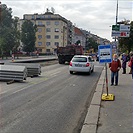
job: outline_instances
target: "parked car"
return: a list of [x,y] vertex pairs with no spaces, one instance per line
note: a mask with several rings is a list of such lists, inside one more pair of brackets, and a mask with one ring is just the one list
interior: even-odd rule
[[94,70],[94,61],[91,56],[81,55],[75,55],[70,62],[69,66],[69,70],[70,74],[73,74],[73,72],[85,72],[89,74],[91,74]]

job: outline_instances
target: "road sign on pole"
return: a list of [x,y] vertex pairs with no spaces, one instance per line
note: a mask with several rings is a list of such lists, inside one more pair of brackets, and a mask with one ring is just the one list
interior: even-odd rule
[[112,25],[112,31],[119,31],[120,29],[120,25]]
[[120,32],[120,37],[129,37],[130,33],[128,32]]
[[107,68],[107,63],[111,63],[112,61],[112,46],[110,45],[99,45],[98,49],[99,55],[99,63],[105,63],[105,71],[106,85],[106,89],[107,93],[102,95],[102,100],[106,100],[113,101],[114,99],[114,95],[112,94],[108,94],[108,83]]
[[112,62],[112,49],[111,45],[99,45],[98,49],[99,57],[99,63],[108,63]]
[[122,25],[121,23],[120,27],[120,31],[126,31],[127,32],[128,31],[129,33],[130,29],[130,25]]
[[130,25],[127,25],[121,24],[119,25],[112,25],[112,37],[129,37],[130,35]]

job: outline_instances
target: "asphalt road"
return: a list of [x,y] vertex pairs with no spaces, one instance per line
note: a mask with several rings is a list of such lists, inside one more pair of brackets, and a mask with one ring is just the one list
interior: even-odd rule
[[63,65],[57,64],[49,66],[42,67],[42,72],[41,76],[32,78],[28,77],[27,80],[21,83],[17,82],[7,85],[6,82],[0,82],[1,86],[0,97],[0,132],[3,133],[71,133],[76,132],[76,133],[80,132],[81,127],[85,116],[87,107],[90,102],[94,92],[96,84],[103,68],[96,61],[94,73],[90,75],[80,73],[76,74],[70,75],[68,69],[68,65]]

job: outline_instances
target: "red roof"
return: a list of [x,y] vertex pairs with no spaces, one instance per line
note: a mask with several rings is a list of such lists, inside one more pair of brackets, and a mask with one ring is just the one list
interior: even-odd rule
[[75,34],[80,36],[83,35],[83,34],[79,28],[75,27],[74,30]]

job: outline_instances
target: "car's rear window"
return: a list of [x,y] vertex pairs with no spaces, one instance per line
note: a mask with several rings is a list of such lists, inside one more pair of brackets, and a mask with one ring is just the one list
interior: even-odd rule
[[87,58],[85,57],[74,57],[72,60],[72,62],[87,62]]

